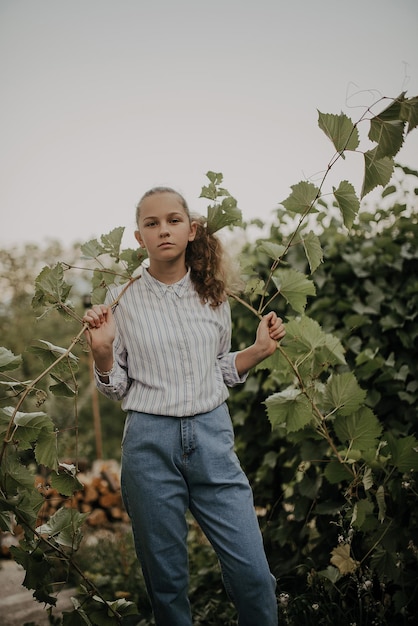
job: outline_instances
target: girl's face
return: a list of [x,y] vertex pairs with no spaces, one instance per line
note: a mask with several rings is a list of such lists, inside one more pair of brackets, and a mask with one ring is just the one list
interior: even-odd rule
[[147,250],[150,261],[174,261],[180,258],[184,258],[187,244],[195,238],[197,225],[191,221],[177,194],[168,192],[153,194],[143,199],[140,206],[138,221],[138,229],[135,233],[135,237],[141,246]]

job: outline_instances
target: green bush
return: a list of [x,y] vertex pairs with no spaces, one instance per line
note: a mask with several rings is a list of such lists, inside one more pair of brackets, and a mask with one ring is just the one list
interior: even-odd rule
[[[397,187],[387,187],[393,175],[394,159],[407,134],[418,126],[418,98],[401,95],[375,116],[369,107],[355,124],[345,115],[319,114],[319,125],[333,144],[335,152],[318,187],[307,180],[296,183],[279,211],[269,239],[250,244],[243,254],[244,295],[233,302],[234,348],[240,349],[252,342],[258,318],[273,307],[286,319],[287,336],[242,387],[231,392],[230,404],[237,435],[237,450],[252,482],[271,566],[279,579],[278,597],[281,617],[286,624],[329,623],[338,619],[343,626],[362,624],[413,624],[417,610],[417,500],[418,440],[416,436],[416,324],[417,296],[416,191],[384,208]],[[85,515],[64,506],[38,528],[36,519],[44,498],[33,485],[37,465],[49,468],[52,488],[68,497],[81,488],[78,478],[79,441],[80,389],[85,388],[89,370],[80,368],[85,347],[80,311],[69,298],[72,287],[63,277],[72,266],[59,262],[54,267],[44,267],[36,279],[32,306],[42,317],[56,314],[77,322],[79,328],[65,349],[43,339],[29,350],[43,361],[44,371],[24,380],[9,373],[26,365],[9,348],[0,348],[3,393],[0,424],[3,441],[0,454],[0,526],[7,531],[17,518],[26,536],[12,556],[30,573],[25,579],[39,601],[52,605],[50,569],[53,558],[74,566],[83,582],[83,593],[72,614],[64,615],[64,624],[146,623],[127,596],[126,573],[134,562],[118,555],[112,576],[86,569],[94,584],[73,561],[80,544]],[[137,250],[121,250],[123,227],[80,247],[92,277],[92,301],[102,302],[108,286],[116,282],[129,288],[140,260]],[[203,624],[222,618],[225,624],[233,623],[230,604],[225,601],[214,554],[191,533],[191,560],[198,574],[192,576],[191,593],[198,620]],[[380,185],[385,189],[375,214],[359,213],[360,201],[351,182],[344,180],[332,190],[334,206],[327,204],[322,190],[330,168],[349,150],[363,156],[364,174],[361,198]],[[222,174],[208,171],[209,184],[202,189],[202,196],[209,199],[207,226],[212,233],[241,219],[235,200],[222,186]],[[63,462],[60,442],[69,447],[61,432],[68,428],[75,433],[74,463]],[[358,124],[370,123],[368,138],[375,147],[362,149]],[[67,420],[57,396],[72,399],[74,422]],[[122,595],[113,601],[106,598],[107,593]],[[342,229],[349,229],[352,239],[346,239]],[[416,179],[418,172],[403,171]],[[0,311],[7,319],[7,308]]]
[[[255,488],[256,504],[266,508],[263,529],[269,558],[279,582],[279,605],[282,617],[289,624],[332,624],[337,618],[341,624],[411,624],[418,607],[418,493],[416,481],[416,458],[402,443],[416,440],[418,410],[418,217],[413,190],[402,202],[396,201],[385,209],[378,205],[374,214],[360,214],[358,226],[347,237],[335,219],[319,237],[325,252],[325,261],[315,273],[316,296],[307,306],[306,313],[340,340],[345,350],[347,365],[338,368],[341,374],[352,368],[365,395],[364,424],[369,424],[367,408],[374,412],[379,441],[362,452],[352,449],[353,458],[348,463],[357,473],[357,478],[344,473],[344,467],[337,468],[328,442],[309,426],[290,434],[269,424],[263,403],[271,391],[281,384],[279,371],[260,371],[231,396],[231,411],[235,420],[238,452]],[[253,324],[241,316],[238,304],[233,310],[236,347],[247,342],[254,332]],[[262,271],[266,260],[252,249],[247,253],[255,274]],[[292,266],[302,267],[306,261],[295,249],[292,253]],[[282,235],[273,227],[270,242],[281,245]],[[329,426],[334,441],[340,444],[336,432],[337,420]],[[355,432],[359,433],[363,422],[358,420]],[[328,472],[332,465],[335,475]]]

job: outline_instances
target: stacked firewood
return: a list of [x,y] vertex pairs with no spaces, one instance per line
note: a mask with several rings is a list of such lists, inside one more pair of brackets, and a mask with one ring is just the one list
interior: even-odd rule
[[91,527],[105,526],[115,522],[128,522],[128,517],[123,506],[120,487],[120,472],[119,465],[114,461],[96,461],[90,471],[79,472],[77,476],[84,488],[74,494],[72,498],[63,497],[54,489],[49,486],[47,480],[39,485],[45,497],[45,502],[40,512],[41,518],[40,523],[51,517],[56,510],[62,506],[74,508],[83,513],[89,513],[86,522]]
[[[44,523],[61,507],[71,507],[88,514],[85,522],[92,530],[98,528],[110,528],[117,523],[129,523],[129,519],[123,505],[120,487],[120,469],[118,463],[114,461],[96,461],[90,470],[86,470],[78,473],[77,477],[84,488],[76,493],[70,498],[63,496],[49,484],[49,475],[38,475],[35,480],[36,487],[44,497],[44,502],[39,512],[37,525]],[[0,532],[0,558],[11,558],[9,549],[11,545],[17,545],[22,535],[21,529],[17,526],[14,533]]]

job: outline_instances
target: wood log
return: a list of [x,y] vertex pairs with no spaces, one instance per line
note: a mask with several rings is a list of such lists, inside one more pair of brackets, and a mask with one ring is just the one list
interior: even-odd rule
[[[70,497],[64,496],[51,486],[51,476],[45,471],[35,476],[34,483],[37,490],[43,496],[44,500],[39,512],[36,526],[42,525],[62,507],[73,508],[83,513],[88,513],[86,524],[94,528],[96,532],[102,528],[110,528],[113,523],[130,523],[129,517],[124,507],[120,487],[120,475],[119,466],[116,461],[99,461],[94,462],[92,471],[87,471],[87,466],[77,476],[84,488],[76,492]],[[17,534],[15,528],[14,534],[0,531],[0,558],[10,558],[9,543],[15,541]]]
[[108,492],[100,495],[98,502],[100,507],[106,509],[110,508],[113,506],[121,506],[121,496],[119,492],[117,493]]
[[104,510],[102,509],[94,509],[87,518],[86,522],[89,526],[96,527],[104,526],[108,523],[108,519]]

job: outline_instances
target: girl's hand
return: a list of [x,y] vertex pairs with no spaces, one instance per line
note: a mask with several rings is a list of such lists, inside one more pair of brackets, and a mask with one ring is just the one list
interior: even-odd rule
[[239,375],[243,375],[266,358],[274,353],[277,347],[277,341],[281,340],[285,335],[285,330],[283,322],[273,311],[262,318],[257,329],[255,341],[253,345],[237,353],[235,361],[236,368]]
[[94,354],[104,349],[112,348],[115,335],[115,322],[111,307],[104,305],[94,305],[91,309],[87,310],[83,318],[83,322],[89,325],[85,332],[86,339],[91,347]]
[[257,329],[255,344],[254,345],[258,347],[260,351],[268,356],[274,353],[277,347],[277,341],[280,341],[284,337],[286,333],[283,321],[275,312],[271,312],[262,318]]

